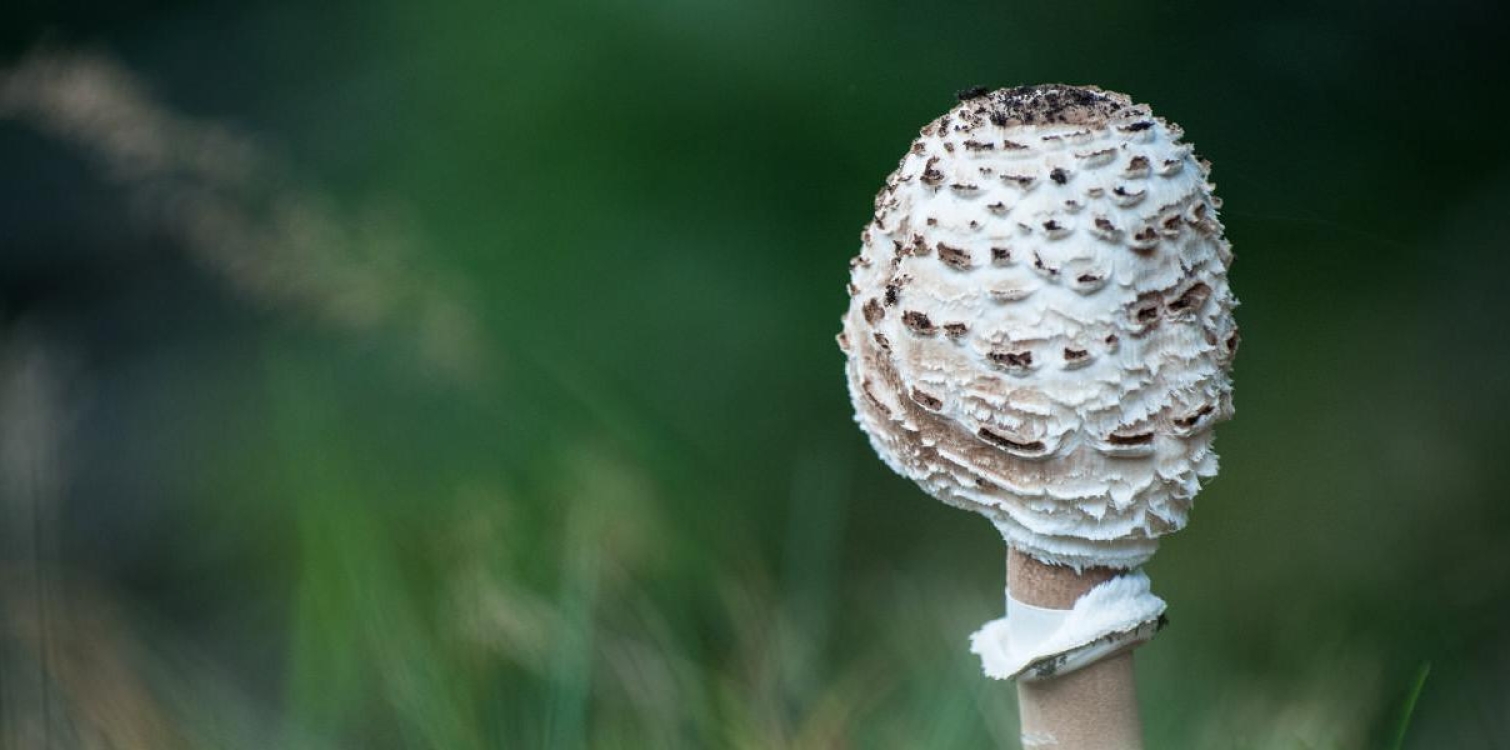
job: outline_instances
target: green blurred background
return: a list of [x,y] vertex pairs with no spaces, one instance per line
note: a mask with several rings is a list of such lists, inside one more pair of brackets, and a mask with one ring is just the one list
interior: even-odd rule
[[1502,135],[1510,67],[1504,11],[1487,2],[808,2],[797,0],[491,2],[22,2],[8,3],[0,31],[0,542],[0,740],[5,748],[990,747],[1016,743],[1014,691],[982,677],[965,637],[1002,608],[1002,543],[988,523],[935,502],[885,469],[852,423],[835,342],[848,267],[875,192],[917,131],[969,86],[1064,81],[1124,90],[1179,124],[1215,166],[1242,305],[1236,419],[1219,430],[1223,470],[1148,568],[1173,624],[1137,657],[1150,748],[1510,748],[1509,398],[1510,144]]

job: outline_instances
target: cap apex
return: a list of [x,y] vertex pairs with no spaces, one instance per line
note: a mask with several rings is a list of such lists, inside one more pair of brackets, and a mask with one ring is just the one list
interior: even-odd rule
[[960,107],[977,115],[987,117],[996,126],[1049,125],[1101,125],[1115,119],[1146,117],[1152,115],[1146,106],[1136,104],[1126,95],[1090,86],[1051,83],[1005,88],[989,91],[981,87],[960,92]]

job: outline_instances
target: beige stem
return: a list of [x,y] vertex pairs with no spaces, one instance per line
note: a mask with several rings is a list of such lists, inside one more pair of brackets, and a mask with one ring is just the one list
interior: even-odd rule
[[[1030,682],[1018,680],[1018,694],[1024,750],[1139,750],[1143,749],[1131,650],[1069,673]],[[1077,574],[1072,568],[1044,563],[1014,549],[1008,549],[1008,586],[1014,598],[1027,604],[1056,609],[1070,609],[1081,594],[1120,572],[1109,568],[1091,568]]]

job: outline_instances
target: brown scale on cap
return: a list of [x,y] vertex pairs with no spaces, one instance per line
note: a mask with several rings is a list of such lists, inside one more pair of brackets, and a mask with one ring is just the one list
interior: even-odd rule
[[930,318],[924,313],[916,311],[908,311],[903,313],[903,322],[906,327],[914,333],[920,335],[930,336],[934,334],[936,329]]
[[972,258],[968,251],[960,247],[939,243],[937,249],[939,259],[948,266],[960,270],[968,270],[972,264]]

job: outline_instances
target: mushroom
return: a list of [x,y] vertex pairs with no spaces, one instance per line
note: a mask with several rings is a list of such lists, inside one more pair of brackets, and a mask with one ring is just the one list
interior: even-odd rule
[[[971,640],[989,676],[1018,679],[1026,745],[1052,738],[1061,747],[1136,747],[1138,730],[1131,680],[1131,648],[1153,636],[1165,609],[1138,568],[1155,553],[1160,537],[1183,527],[1200,484],[1218,471],[1211,426],[1232,416],[1230,371],[1236,331],[1227,273],[1232,255],[1219,220],[1207,163],[1181,140],[1182,130],[1124,95],[1090,87],[1052,84],[963,93],[958,105],[923,129],[875,202],[881,208],[864,234],[860,257],[878,261],[852,263],[850,306],[843,320],[848,383],[858,422],[885,463],[941,501],[990,517],[1009,546],[1008,617],[987,624]],[[1120,691],[1126,704],[1088,711],[1069,697]],[[922,322],[959,322],[958,332],[944,337]],[[875,314],[878,298],[903,314]],[[1058,686],[1055,700],[1043,700],[1046,681]],[[909,253],[911,247],[936,247],[937,253]],[[972,191],[948,189],[969,179]]]

